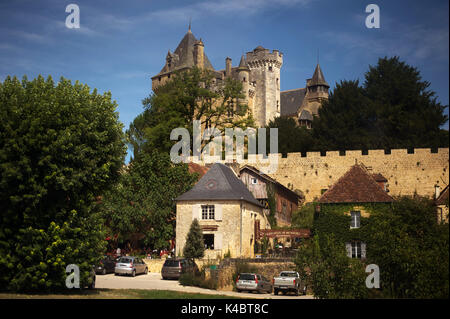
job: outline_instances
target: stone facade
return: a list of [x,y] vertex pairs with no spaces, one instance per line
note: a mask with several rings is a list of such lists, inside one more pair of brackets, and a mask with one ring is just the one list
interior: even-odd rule
[[[301,153],[288,153],[286,159],[280,154],[276,154],[278,161],[278,167],[276,172],[268,175],[284,185],[290,185],[292,190],[300,190],[305,196],[305,201],[310,202],[320,197],[323,190],[328,189],[357,162],[363,164],[374,173],[380,173],[388,180],[387,187],[390,196],[411,195],[415,193],[423,196],[434,197],[436,183],[443,188],[449,183],[449,148],[440,148],[435,154],[429,149],[414,149],[414,153],[410,153],[405,149],[393,149],[390,154],[385,154],[385,150],[368,150],[367,155],[363,155],[362,151],[358,150],[346,151],[344,155],[337,151],[331,151],[324,154],[317,152],[308,152],[303,157]],[[240,165],[242,166],[249,164],[260,169],[267,165],[258,162],[252,163],[245,159]]]
[[[203,234],[214,234],[214,249],[207,249],[205,252],[205,258],[214,259],[218,257],[222,257],[229,253],[231,257],[254,257],[255,229],[254,230],[255,221],[258,220],[262,228],[270,228],[266,218],[262,212],[262,208],[244,201],[230,200],[216,200],[212,201],[185,201],[177,202],[176,223],[176,255],[181,257],[185,244],[187,235],[191,224],[194,218],[197,218],[203,230]],[[222,215],[214,220],[203,220],[201,214],[201,205],[214,205],[216,212],[220,210]]]

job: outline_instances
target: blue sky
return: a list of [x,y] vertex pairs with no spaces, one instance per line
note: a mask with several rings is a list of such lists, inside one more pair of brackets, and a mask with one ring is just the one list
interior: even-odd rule
[[[35,77],[39,74],[52,75],[55,80],[62,76],[85,83],[102,91],[110,91],[117,102],[120,119],[126,127],[142,110],[141,100],[151,93],[151,77],[162,69],[168,49],[174,50],[186,32],[192,18],[192,31],[197,38],[202,38],[206,52],[215,69],[224,69],[226,56],[232,57],[233,65],[238,65],[241,55],[259,45],[284,52],[284,63],[281,70],[281,90],[305,87],[305,80],[313,75],[319,50],[320,63],[326,79],[333,89],[337,81],[363,78],[370,65],[375,65],[379,57],[399,55],[402,60],[419,69],[424,80],[431,82],[431,89],[437,93],[438,100],[445,105],[449,105],[449,0],[410,1],[378,0],[363,1],[349,0],[263,0],[161,1],[132,0],[124,1],[102,0],[92,1],[70,0],[0,0],[0,82],[8,75]],[[371,3],[378,4],[381,15],[380,29],[365,28],[365,7]],[[77,4],[80,9],[80,29],[65,28],[66,6],[71,3]]]

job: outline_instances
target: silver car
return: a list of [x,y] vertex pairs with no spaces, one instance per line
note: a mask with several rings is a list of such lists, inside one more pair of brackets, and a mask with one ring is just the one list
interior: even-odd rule
[[141,274],[139,273],[147,274],[148,272],[148,268],[144,261],[141,259],[137,257],[129,256],[125,256],[127,257],[122,257],[116,262],[114,271],[115,275],[127,274],[133,276],[134,278],[136,274]]
[[255,291],[259,293],[264,292],[271,293],[273,289],[272,282],[260,274],[248,273],[241,273],[238,277],[236,281],[236,288],[238,292],[245,291]]

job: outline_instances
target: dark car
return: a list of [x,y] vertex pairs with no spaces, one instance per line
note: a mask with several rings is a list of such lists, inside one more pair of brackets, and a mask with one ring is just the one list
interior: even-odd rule
[[162,279],[179,279],[180,275],[184,273],[191,272],[195,273],[199,271],[198,267],[193,260],[189,259],[179,258],[174,259],[166,259],[161,271]]
[[114,273],[115,265],[117,261],[118,260],[110,256],[104,256],[103,258],[95,268],[95,272],[98,274],[100,274],[104,275],[108,273]]

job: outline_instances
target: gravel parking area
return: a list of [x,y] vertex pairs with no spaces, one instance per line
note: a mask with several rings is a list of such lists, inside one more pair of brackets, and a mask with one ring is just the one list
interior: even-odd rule
[[169,290],[185,292],[222,295],[245,298],[270,299],[313,299],[311,295],[303,296],[285,295],[287,296],[280,295],[276,296],[272,294],[241,293],[230,291],[222,291],[206,289],[195,287],[181,286],[177,280],[162,280],[160,273],[149,273],[146,275],[137,275],[136,277],[126,276],[115,276],[114,274],[102,275],[96,275],[96,288],[121,289],[138,289],[161,290]]

